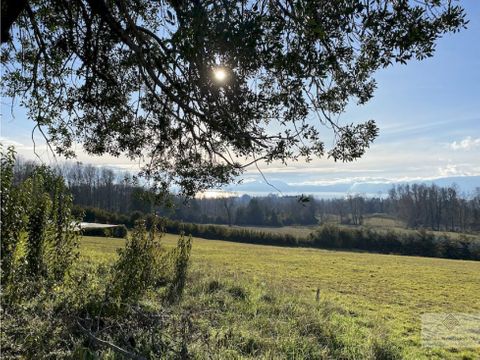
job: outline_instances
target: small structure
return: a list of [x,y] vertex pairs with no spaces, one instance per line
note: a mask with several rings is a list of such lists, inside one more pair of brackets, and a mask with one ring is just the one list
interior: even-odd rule
[[122,224],[115,224],[117,225],[109,224],[81,222],[75,225],[75,231],[80,232],[82,235],[87,236],[113,237],[116,238],[126,238],[128,234],[127,228]]
[[79,225],[80,229],[86,229],[105,228],[109,228],[121,226],[123,225],[106,224],[98,223],[80,222]]
[[95,223],[83,222],[79,222],[81,223],[77,223],[76,226],[75,231],[79,231],[87,229],[102,229],[118,227],[122,226],[124,225],[118,224],[109,224]]

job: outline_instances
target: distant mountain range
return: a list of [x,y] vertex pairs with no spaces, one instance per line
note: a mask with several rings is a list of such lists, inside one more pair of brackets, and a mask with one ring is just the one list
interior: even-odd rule
[[315,184],[303,184],[287,183],[283,181],[267,178],[268,183],[262,179],[250,179],[240,184],[227,186],[224,190],[243,194],[256,195],[276,194],[280,195],[307,194],[328,198],[343,196],[350,193],[361,194],[368,196],[383,196],[387,195],[392,186],[398,184],[411,184],[416,183],[431,184],[433,183],[442,187],[456,184],[461,193],[469,194],[473,193],[477,187],[480,187],[480,176],[458,176],[456,177],[446,177],[434,179],[422,180],[395,181],[384,179],[360,181],[356,180],[333,183]]

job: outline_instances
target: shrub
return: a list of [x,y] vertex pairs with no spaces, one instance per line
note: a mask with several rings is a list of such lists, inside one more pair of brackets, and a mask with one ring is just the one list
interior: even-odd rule
[[[133,228],[136,220],[132,220],[133,216],[131,217],[124,214],[121,214],[94,207],[85,207],[78,205],[73,205],[72,212],[76,218],[80,219],[86,222],[98,223],[121,224],[125,224],[128,228]],[[135,217],[139,220],[142,216],[140,215]],[[135,214],[136,212],[132,213]]]
[[1,179],[1,212],[0,216],[1,224],[0,230],[1,244],[1,277],[4,284],[9,279],[12,269],[15,252],[19,243],[20,235],[23,230],[28,219],[26,215],[26,198],[23,192],[19,191],[19,187],[14,185],[13,181],[14,177],[15,151],[13,147],[9,147],[6,152],[1,151],[1,169],[0,173]]
[[62,281],[77,255],[78,236],[75,231],[76,225],[71,212],[72,199],[64,182],[63,178],[44,166],[36,166],[26,179],[17,184],[13,184],[13,167],[15,159],[15,151],[10,147],[6,153],[1,152],[1,163],[2,203],[1,212],[2,224],[1,228],[2,248],[1,256],[2,266],[2,282],[13,297],[20,289],[24,297],[30,291],[32,296],[40,289],[40,285],[50,287]]
[[377,232],[370,229],[354,229],[342,228],[331,225],[325,225],[317,230],[309,236],[309,239],[315,247],[340,249],[355,249],[383,253],[394,253],[408,255],[416,255],[420,256],[479,260],[480,258],[477,248],[480,246],[479,240],[457,239],[452,239],[445,235],[441,236],[437,236],[433,233],[422,230],[407,233],[397,232],[391,230],[386,232],[379,231]]
[[169,283],[167,290],[166,298],[168,302],[173,303],[177,301],[181,298],[185,285],[188,265],[191,248],[191,237],[186,237],[182,234],[181,234],[176,247],[173,251],[171,255],[171,259],[173,260],[173,275],[171,280]]
[[266,233],[262,231],[257,231],[245,229],[233,229],[222,226],[194,224],[190,223],[182,223],[177,221],[165,220],[165,231],[169,233],[179,234],[183,232],[190,235],[210,239],[219,239],[237,242],[259,244],[285,246],[291,246],[306,245],[293,235],[287,234],[276,234]]
[[30,196],[29,206],[27,210],[28,220],[26,227],[27,239],[25,245],[25,259],[28,275],[34,278],[40,275],[41,272],[45,272],[44,265],[44,259],[42,253],[47,235],[50,209],[52,205],[50,198],[43,190],[45,186],[42,174],[38,174],[25,182],[22,190]]
[[126,238],[128,234],[128,230],[125,225],[120,225],[118,226],[106,228],[86,228],[82,230],[82,234],[85,236],[109,237],[120,238]]
[[87,236],[105,237],[109,237],[110,233],[109,231],[104,231],[109,229],[101,228],[85,228],[83,229],[82,230],[82,235]]
[[119,238],[126,238],[128,234],[128,231],[125,225],[121,224],[123,225],[121,225],[111,228],[111,233],[112,237]]
[[126,244],[124,248],[118,250],[119,258],[113,266],[112,270],[113,276],[113,280],[111,292],[114,297],[122,301],[134,301],[139,299],[150,287],[154,286],[162,275],[159,271],[159,264],[161,260],[162,251],[159,240],[153,228],[147,233],[144,221],[138,221],[130,236],[128,236]]

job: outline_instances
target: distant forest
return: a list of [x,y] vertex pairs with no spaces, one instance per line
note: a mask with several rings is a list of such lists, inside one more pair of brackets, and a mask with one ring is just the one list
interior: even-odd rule
[[[128,172],[120,173],[108,168],[78,163],[66,163],[56,168],[64,177],[73,196],[78,213],[83,212],[85,221],[106,221],[124,223],[131,226],[135,219],[153,212],[174,220],[192,223],[263,226],[312,225],[328,223],[334,221],[344,224],[361,225],[367,215],[384,214],[403,221],[407,227],[446,231],[480,231],[480,187],[472,194],[462,195],[455,185],[444,187],[433,185],[418,184],[393,186],[386,197],[367,197],[357,194],[335,199],[319,199],[312,197],[284,196],[272,195],[261,197],[253,197],[246,195],[237,197],[199,198],[187,200],[173,194],[169,199],[171,206],[155,205],[151,192],[143,186]],[[26,178],[36,165],[34,162],[18,160],[15,169],[15,175],[18,181]]]

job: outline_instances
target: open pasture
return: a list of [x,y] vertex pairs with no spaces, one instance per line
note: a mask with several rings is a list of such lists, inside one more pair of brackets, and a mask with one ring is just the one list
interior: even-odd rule
[[[385,326],[403,344],[406,358],[416,359],[421,358],[478,358],[480,350],[428,349],[420,347],[420,315],[427,312],[447,312],[480,313],[480,262],[349,252],[299,248],[285,248],[235,243],[194,238],[192,250],[192,272],[219,279],[227,279],[241,283],[259,283],[302,301],[315,303],[316,292],[319,288],[321,299],[331,301],[348,309],[352,316],[368,327]],[[123,245],[124,240],[116,239],[83,237],[81,244],[82,254],[101,262],[110,262],[115,256],[115,249]],[[163,240],[167,248],[175,243],[177,236],[166,234]]]
[[[339,219],[332,219],[326,223],[346,228],[352,228],[367,227],[380,232],[389,230],[404,233],[415,233],[419,230],[408,228],[402,221],[382,214],[377,214],[379,215],[366,216],[362,225],[346,225],[340,224]],[[235,226],[229,227],[226,225],[216,225],[214,226],[224,227],[234,229],[244,229],[275,234],[289,234],[299,238],[306,238],[320,226],[313,226],[315,225],[305,226],[288,226],[276,227],[254,226]],[[427,230],[437,236],[441,236],[445,235],[453,239],[459,239],[463,238],[470,239],[480,239],[480,234],[467,233],[447,231],[437,231]]]

